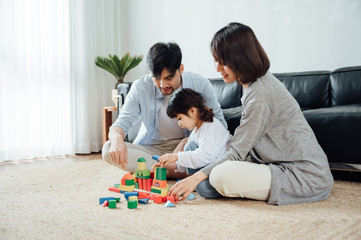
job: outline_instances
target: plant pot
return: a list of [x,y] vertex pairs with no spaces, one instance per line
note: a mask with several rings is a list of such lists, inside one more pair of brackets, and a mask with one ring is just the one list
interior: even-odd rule
[[118,90],[116,89],[112,89],[112,100],[115,105],[115,107],[118,107],[118,100],[120,97],[120,95],[118,95]]

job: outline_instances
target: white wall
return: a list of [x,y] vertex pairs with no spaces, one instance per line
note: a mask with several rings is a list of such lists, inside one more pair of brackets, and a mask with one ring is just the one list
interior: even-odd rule
[[[183,55],[183,61],[186,70],[197,72],[207,77],[219,77],[214,68],[213,59],[210,53],[209,45],[214,33],[224,26],[233,21],[240,22],[250,26],[254,31],[271,59],[271,72],[285,72],[319,70],[333,70],[340,67],[356,65],[361,65],[361,0],[273,0],[185,0],[181,1],[171,0],[124,0],[121,5],[122,9],[123,28],[121,34],[125,35],[126,40],[123,44],[124,52],[130,51],[132,55],[141,54],[146,55],[150,47],[158,41],[176,41],[182,49]],[[132,81],[144,74],[149,72],[144,60],[136,69],[131,70],[125,80]]]

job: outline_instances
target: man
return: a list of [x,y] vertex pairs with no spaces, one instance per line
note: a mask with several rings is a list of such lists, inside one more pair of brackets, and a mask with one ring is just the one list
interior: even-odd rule
[[[144,157],[147,161],[146,168],[150,169],[154,162],[150,158],[154,155],[162,155],[166,153],[182,151],[190,131],[179,127],[176,119],[171,119],[167,116],[166,111],[170,97],[177,90],[184,88],[190,88],[200,93],[205,97],[207,106],[212,109],[217,119],[227,128],[227,125],[211,84],[206,78],[194,73],[184,72],[184,67],[181,63],[182,59],[182,55],[181,50],[176,43],[157,43],[151,47],[147,56],[147,63],[152,73],[144,76],[134,82],[126,98],[118,118],[111,127],[109,133],[109,140],[104,145],[102,151],[103,157],[107,162],[130,172],[134,172],[137,167],[137,158]],[[142,118],[142,125],[135,140],[132,144],[124,141],[126,134],[140,115]],[[167,173],[168,176],[177,178],[177,173]]]

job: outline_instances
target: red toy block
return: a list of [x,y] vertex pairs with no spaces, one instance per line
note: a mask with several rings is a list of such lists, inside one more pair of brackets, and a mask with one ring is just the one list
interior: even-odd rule
[[154,179],[154,171],[151,171],[150,174],[150,178],[153,179]]
[[154,194],[151,196],[151,200],[152,199],[154,203],[161,204],[162,203],[162,199],[163,197],[159,194]]
[[167,202],[167,197],[165,196],[163,197],[162,198],[162,202],[165,203]]
[[111,191],[115,192],[120,193],[120,192],[119,188],[115,187],[111,187],[107,189],[110,191]]
[[146,182],[146,189],[145,190],[147,191],[151,191],[152,181],[152,179],[147,179]]
[[169,201],[171,201],[174,205],[175,203],[175,201],[174,196],[166,196],[168,202]]
[[143,189],[143,183],[142,179],[139,179],[138,183],[139,189]]
[[138,192],[138,199],[142,199],[151,198],[150,193],[142,192]]
[[109,202],[108,201],[104,201],[102,205],[102,207],[106,207],[109,206]]

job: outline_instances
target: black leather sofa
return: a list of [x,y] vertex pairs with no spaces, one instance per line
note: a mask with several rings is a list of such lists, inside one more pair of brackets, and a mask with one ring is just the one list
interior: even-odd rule
[[[316,71],[285,73],[273,73],[286,87],[297,101],[307,120],[314,132],[319,143],[327,155],[331,168],[336,169],[361,170],[361,138],[361,66],[341,68],[334,71]],[[220,77],[219,79],[210,79],[227,122],[229,131],[233,134],[240,122],[242,108],[240,99],[243,93],[241,85],[236,85],[238,83],[226,84]],[[131,83],[123,83],[118,86],[119,95],[122,95],[123,101],[131,86]],[[136,135],[137,131],[137,126],[128,134],[131,135]],[[130,136],[130,141],[135,137]]]

